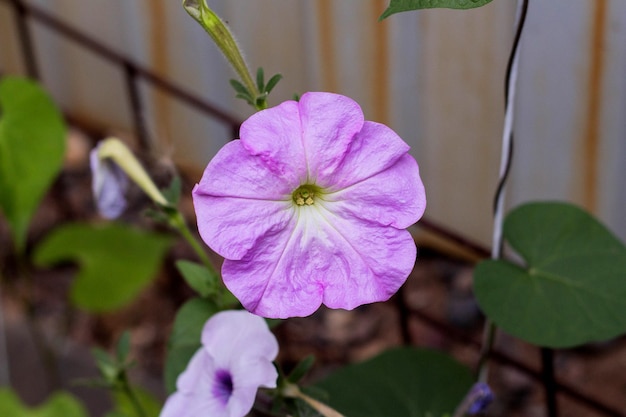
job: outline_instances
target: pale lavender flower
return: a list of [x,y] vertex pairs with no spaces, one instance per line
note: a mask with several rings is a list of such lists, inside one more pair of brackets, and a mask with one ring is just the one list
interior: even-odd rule
[[92,189],[98,211],[102,216],[108,219],[114,219],[120,216],[127,206],[126,194],[129,184],[129,179],[123,170],[110,158],[101,158],[99,152],[102,142],[90,151],[90,165],[92,173]]
[[168,398],[159,417],[243,417],[251,410],[259,387],[276,388],[277,372],[272,362],[278,353],[278,343],[263,319],[240,309],[239,311],[225,311],[218,313],[208,320],[202,332],[202,348],[193,356],[186,369],[177,379],[177,391]]
[[363,304],[386,300],[400,288],[413,268],[416,256],[416,247],[410,234],[404,229],[416,222],[424,212],[426,199],[416,160],[408,154],[409,146],[394,132],[384,125],[364,120],[363,112],[356,102],[344,96],[328,93],[305,93],[299,101],[287,101],[276,107],[256,113],[243,123],[240,130],[241,138],[225,145],[208,165],[200,182],[192,191],[200,234],[206,243],[225,259],[222,270],[224,283],[247,309],[262,316],[281,318],[310,315],[323,303],[329,307],[351,309]]

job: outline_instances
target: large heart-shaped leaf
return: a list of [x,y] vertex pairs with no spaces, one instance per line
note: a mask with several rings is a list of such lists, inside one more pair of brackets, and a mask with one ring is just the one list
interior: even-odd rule
[[176,316],[168,344],[168,349],[164,374],[166,388],[169,393],[175,391],[177,376],[185,370],[189,361],[194,354],[201,346],[201,332],[207,320],[218,311],[217,306],[212,301],[202,298],[195,298],[186,302],[179,310]]
[[468,369],[443,353],[423,349],[407,348],[397,348],[386,352],[364,363],[346,366],[315,386],[329,393],[328,404],[348,417],[388,417],[392,416],[413,417],[440,416],[453,412],[473,384],[472,374]]
[[43,404],[34,408],[29,408],[24,406],[16,395],[10,389],[2,388],[0,391],[0,416],[7,417],[88,417],[86,410],[74,397],[67,393],[58,393],[54,394]]
[[568,347],[610,338],[626,331],[626,247],[601,224],[585,211],[570,204],[549,202],[526,204],[514,210],[507,216],[504,226],[504,235],[509,244],[524,258],[526,265],[522,267],[506,261],[485,261],[479,264],[475,272],[475,293],[481,307],[487,316],[508,333],[540,346],[555,347]]
[[110,311],[129,303],[151,280],[156,275],[163,256],[171,241],[169,237],[136,230],[122,224],[109,223],[97,226],[83,224],[69,224],[56,229],[39,244],[34,255],[35,263],[41,266],[49,266],[58,262],[71,260],[77,262],[81,268],[71,289],[71,299],[78,307],[95,312]]
[[30,221],[42,198],[61,168],[65,149],[65,126],[61,115],[48,95],[36,83],[16,77],[4,77],[0,83],[0,207],[11,227],[16,248],[21,251],[24,247],[27,229]]
[[391,0],[391,1],[388,7],[381,16],[380,19],[383,19],[393,14],[401,12],[415,10],[433,8],[465,9],[469,9],[483,6],[491,2],[493,0]]

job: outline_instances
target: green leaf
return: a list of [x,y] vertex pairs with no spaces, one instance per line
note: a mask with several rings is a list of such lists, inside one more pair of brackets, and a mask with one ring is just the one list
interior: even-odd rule
[[230,79],[229,82],[236,92],[242,94],[250,94],[247,89],[242,83],[235,79]]
[[115,413],[129,417],[158,417],[160,413],[162,406],[161,402],[152,394],[146,390],[133,385],[132,390],[145,414],[141,415],[138,414],[129,397],[124,392],[118,391],[114,392],[113,397],[116,407]]
[[178,205],[181,196],[182,188],[182,184],[181,177],[176,173],[172,179],[168,187],[162,190],[161,191],[163,195],[169,203],[173,206]]
[[388,8],[384,11],[379,20],[383,20],[393,14],[401,12],[423,9],[436,8],[463,9],[469,9],[483,6],[491,2],[493,0],[391,0]]
[[482,309],[496,324],[507,332],[536,345],[551,347],[568,347],[611,338],[626,332],[626,247],[598,221],[581,209],[567,203],[543,202],[523,205],[512,211],[505,220],[504,235],[508,242],[526,261],[526,267],[521,267],[506,261],[485,261],[479,264],[475,271],[475,294]]
[[218,311],[216,305],[212,302],[203,298],[195,298],[186,302],[178,311],[174,322],[168,345],[168,349],[164,373],[166,389],[170,393],[176,390],[176,380],[179,374],[183,372],[192,356],[201,346],[201,333],[205,323],[210,317]]
[[430,415],[440,415],[454,410],[472,385],[473,379],[471,371],[443,353],[423,349],[407,348],[397,348],[386,352],[366,362],[345,367],[316,385],[329,393],[329,405],[347,416],[354,417],[386,417],[390,416],[423,417]]
[[189,261],[181,260],[176,262],[176,266],[179,271],[189,286],[197,292],[203,297],[208,297],[217,294],[220,288],[220,277],[210,271],[205,266]]
[[125,330],[120,337],[116,346],[116,357],[117,361],[121,364],[125,363],[127,358],[130,351],[130,332]]
[[281,74],[275,74],[268,82],[266,86],[265,85],[265,90],[264,92],[269,94],[273,89],[276,85],[283,77]]
[[73,396],[65,392],[61,392],[51,395],[45,403],[35,408],[28,408],[23,405],[20,400],[10,389],[4,388],[0,388],[0,416],[7,417],[88,417],[86,410]]
[[297,383],[306,375],[313,365],[315,361],[315,357],[313,355],[309,355],[300,361],[287,378],[289,382],[293,383]]
[[31,219],[44,195],[61,169],[65,150],[65,126],[61,114],[45,91],[34,82],[16,77],[4,77],[0,83],[0,207],[11,227],[15,245],[18,251],[23,251],[25,245],[28,226]]
[[170,238],[133,229],[121,224],[109,223],[103,225],[93,226],[82,224],[71,224],[57,228],[40,243],[34,254],[35,263],[40,266],[48,266],[62,261],[73,260],[81,266],[71,289],[71,299],[77,306],[89,311],[98,312],[114,310],[132,301],[149,283],[158,271],[163,256],[171,242]]
[[260,94],[264,92],[264,71],[262,67],[259,67],[257,71],[256,78],[257,87]]
[[112,359],[107,352],[99,348],[95,348],[91,350],[97,365],[105,383],[112,387],[116,382],[120,374],[120,370],[118,366]]

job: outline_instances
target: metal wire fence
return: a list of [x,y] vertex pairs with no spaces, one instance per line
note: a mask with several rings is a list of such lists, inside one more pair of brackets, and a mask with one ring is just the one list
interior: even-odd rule
[[[37,48],[32,35],[33,25],[40,25],[55,33],[67,42],[74,44],[117,67],[124,80],[124,89],[131,109],[134,133],[140,146],[146,149],[150,147],[150,139],[143,115],[145,106],[144,100],[139,90],[140,83],[144,82],[166,94],[171,98],[198,111],[228,128],[233,138],[237,136],[241,120],[207,100],[187,91],[138,63],[51,15],[41,8],[21,0],[0,0],[13,8],[16,33],[26,74],[33,79],[42,79],[41,69],[38,64],[36,52]],[[625,417],[624,412],[596,399],[570,384],[556,380],[554,368],[554,351],[550,349],[536,348],[541,362],[541,369],[537,370],[522,360],[495,349],[490,353],[489,358],[503,366],[510,367],[542,384],[545,394],[546,414],[551,417],[558,416],[556,396],[564,396],[582,405],[591,411],[603,416]],[[466,333],[436,318],[424,310],[410,309],[400,301],[399,310],[406,328],[407,316],[417,317],[421,322],[451,339],[479,351],[481,343]],[[454,243],[483,258],[489,257],[490,251],[486,248],[423,217],[418,226]],[[66,112],[66,117],[69,123],[83,129],[88,133],[97,134],[79,118],[73,116],[71,112]]]

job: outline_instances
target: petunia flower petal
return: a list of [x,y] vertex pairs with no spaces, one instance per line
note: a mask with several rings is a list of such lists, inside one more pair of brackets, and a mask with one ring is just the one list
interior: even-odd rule
[[299,136],[302,128],[298,103],[294,101],[287,101],[275,107],[255,113],[242,124],[240,130],[241,142],[250,155],[256,157],[265,164],[266,168],[287,183],[296,185],[306,179],[306,160],[303,145]]
[[230,366],[234,377],[233,382],[234,389],[232,393],[231,406],[232,415],[234,416],[245,414],[251,409],[255,399],[258,387],[275,388],[278,376],[276,368],[269,360],[260,358],[247,356],[243,358],[238,359]]
[[[328,269],[329,260],[320,258],[329,256],[324,247],[310,248],[311,252],[306,257],[300,254],[303,249],[307,229],[295,218],[282,230],[264,235],[250,252],[240,260],[236,261],[225,259],[222,268],[222,276],[225,284],[248,311],[264,317],[279,318],[309,315],[321,305],[323,289],[317,282],[317,275],[311,276],[308,270],[318,267]],[[318,273],[326,273],[321,268]],[[309,260],[312,264],[306,265]]]
[[[276,388],[278,374],[276,368],[270,360],[268,360],[268,356],[263,355],[259,356],[247,355],[236,359],[230,366],[234,376],[234,384],[236,387],[255,386],[255,387],[262,386],[268,388]],[[274,359],[277,355],[276,351],[269,358]]]
[[332,211],[344,218],[355,218],[381,225],[404,229],[417,222],[423,214],[426,206],[426,199],[424,187],[419,176],[419,170],[416,162],[412,156],[405,154],[390,167],[360,182],[336,192],[324,196],[324,201],[328,201],[328,206],[332,205]]
[[205,242],[216,252],[226,258],[235,260],[240,259],[251,249],[262,236],[273,233],[286,227],[292,216],[291,203],[223,197],[199,196],[195,194],[194,199],[194,205],[196,209],[199,233]]
[[361,130],[357,133],[347,149],[340,165],[327,177],[317,179],[317,185],[325,188],[330,192],[339,190],[364,180],[387,169],[408,153],[410,148],[393,130],[382,124],[366,121],[363,125]]
[[215,362],[213,358],[208,354],[204,348],[200,348],[192,357],[187,366],[186,370],[180,374],[176,382],[177,390],[180,392],[189,392],[194,390],[197,385],[198,385],[205,374],[212,374],[216,369]]
[[220,403],[219,399],[211,395],[214,384],[214,380],[215,368],[211,357],[202,347],[191,359],[186,369],[179,377],[177,381],[177,391],[168,398],[161,412],[160,417],[200,417],[204,415],[226,416],[226,408],[224,404]]
[[350,98],[335,93],[304,93],[299,102],[302,131],[301,135],[305,150],[310,180],[318,181],[332,174],[340,165],[348,148],[354,137],[362,128],[364,121],[364,117],[360,106]]
[[199,232],[204,241],[216,252],[225,258],[238,259],[244,256],[260,237],[269,232],[282,229],[292,216],[290,196],[285,197],[283,188],[292,191],[293,187],[286,184],[263,166],[258,158],[250,157],[242,147],[238,140],[228,144],[220,151],[207,167],[200,183],[195,186],[192,194]]
[[325,289],[323,303],[330,308],[351,309],[363,304],[388,300],[404,283],[414,267],[417,251],[415,243],[409,232],[391,227],[381,227],[373,223],[362,222],[354,218],[343,218],[331,211],[326,211],[324,215],[335,233],[333,238],[339,251],[351,260],[352,274],[343,281],[331,276],[325,277],[324,282]]
[[222,272],[225,284],[247,309],[262,316],[279,318],[310,315],[323,303],[332,308],[352,309],[362,304],[387,300],[405,281],[414,265],[416,253],[415,245],[409,233],[403,230],[342,219],[323,208],[306,207],[291,231],[287,228],[277,236],[267,237],[257,245],[256,249],[239,261],[225,261]]
[[205,195],[225,197],[235,197],[264,200],[283,200],[299,185],[299,181],[289,180],[284,176],[271,170],[264,162],[261,157],[252,155],[244,146],[242,140],[235,140],[228,143],[215,155],[206,168],[200,181],[196,186],[193,192],[194,196],[200,196]]
[[[215,314],[207,323],[203,329],[201,338],[204,349],[211,354],[217,368],[231,366],[231,357],[238,361],[245,360],[248,355],[254,358],[262,358],[269,363],[275,358],[278,352],[278,344],[275,338],[269,330],[263,318],[251,314],[246,311],[226,311]],[[228,343],[223,342],[228,339]]]

